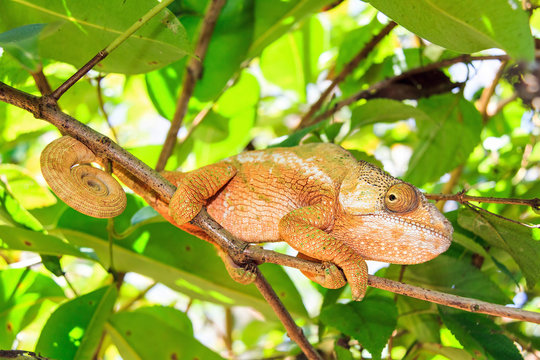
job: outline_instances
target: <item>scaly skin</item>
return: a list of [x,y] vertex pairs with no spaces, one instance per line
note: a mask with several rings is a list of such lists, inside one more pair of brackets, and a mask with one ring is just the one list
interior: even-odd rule
[[277,148],[243,153],[189,173],[165,173],[166,177],[179,187],[169,204],[168,215],[163,204],[153,206],[176,225],[206,240],[211,239],[188,222],[205,206],[212,217],[239,239],[252,243],[284,241],[300,252],[301,257],[327,262],[327,274],[323,278],[306,273],[308,277],[326,287],[333,288],[344,286],[344,279],[331,263],[341,268],[351,286],[353,298],[359,301],[364,295],[367,284],[367,268],[365,260],[375,260],[401,264],[414,264],[430,260],[449,248],[453,229],[450,224],[435,207],[414,187],[390,176],[371,164],[356,161],[351,154],[335,144],[309,144],[291,148]]

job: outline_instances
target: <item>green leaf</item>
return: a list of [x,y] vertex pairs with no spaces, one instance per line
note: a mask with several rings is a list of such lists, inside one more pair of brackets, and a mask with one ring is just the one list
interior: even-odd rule
[[457,52],[470,53],[491,48],[499,48],[504,50],[511,56],[519,60],[526,60],[531,61],[534,57],[534,46],[527,15],[518,1],[496,0],[436,0],[368,0],[369,3],[404,27],[416,34],[436,44]]
[[[113,253],[116,270],[122,272],[135,272],[147,276],[191,297],[227,305],[239,304],[255,307],[264,314],[273,318],[273,313],[254,285],[245,286],[235,282],[229,277],[221,260],[209,243],[190,235],[164,221],[163,222],[146,224],[138,228],[126,238],[114,242]],[[109,263],[109,246],[106,220],[92,218],[79,213],[72,209],[68,209],[59,220],[57,229],[71,244],[93,249],[103,265]],[[307,316],[302,300],[297,290],[282,268],[271,264],[265,264],[260,268],[291,313],[301,316]],[[140,208],[142,201],[132,195],[128,195],[128,204],[124,213],[115,218],[116,231],[120,233],[130,227],[131,218]]]
[[409,105],[407,105],[399,101],[387,99],[374,99],[354,108],[351,117],[351,130],[368,124],[384,122],[393,122],[401,120],[406,120],[413,117],[417,122],[431,121],[430,117],[421,110]]
[[48,255],[69,255],[89,259],[94,258],[93,253],[89,251],[86,245],[82,244],[80,248],[76,247],[71,244],[66,242],[55,236],[49,235],[34,231],[4,225],[0,225],[0,248],[5,248],[13,250],[30,251]]
[[6,180],[13,195],[21,204],[24,208],[30,210],[43,207],[50,206],[56,203],[56,198],[47,188],[40,185],[38,183],[29,173],[25,168],[11,164],[0,164],[0,175]]
[[527,286],[532,289],[536,285],[540,278],[540,246],[540,242],[533,239],[532,229],[513,223],[484,212],[478,212],[468,208],[462,208],[458,214],[458,223],[464,228],[472,232],[480,237],[490,245],[502,249],[510,254],[523,273],[527,281]]
[[[405,272],[402,280],[403,282],[430,289],[462,296],[483,300],[489,302],[503,304],[511,303],[511,301],[499,287],[486,275],[475,267],[471,265],[467,258],[459,259],[443,254],[428,262],[421,264],[408,266]],[[400,266],[392,265],[386,270],[386,277],[396,280],[399,278],[400,270]]]
[[17,60],[19,64],[32,73],[36,72],[41,66],[40,58],[38,54],[38,37],[45,26],[45,24],[30,24],[13,29],[0,34],[0,45],[3,49]]
[[321,321],[328,325],[336,328],[343,333],[358,340],[362,346],[370,352],[374,359],[380,359],[381,353],[383,349],[395,328],[397,319],[397,309],[394,302],[391,298],[376,295],[366,297],[362,302],[351,302],[347,304],[337,304],[323,309],[320,315]]
[[154,306],[150,307],[144,307],[136,309],[134,312],[138,313],[147,314],[177,330],[187,335],[193,336],[193,329],[191,321],[186,314],[172,307],[158,306]]
[[334,346],[334,350],[336,354],[336,359],[339,360],[353,360],[353,357],[349,349],[344,348],[337,344],[337,341],[336,344]]
[[405,176],[406,181],[419,185],[435,180],[465,161],[480,140],[480,133],[482,129],[482,122],[481,117],[474,105],[463,98],[461,94],[446,94],[419,100],[418,105],[418,110],[422,111],[430,117],[416,122],[419,130],[419,142],[410,160],[408,170]]
[[117,295],[116,285],[112,284],[78,297],[63,304],[50,316],[42,331],[36,347],[36,351],[47,357],[63,360],[80,359],[92,359],[102,336],[106,322],[111,314]]
[[[54,23],[59,26],[54,33],[40,40],[39,49],[42,57],[67,62],[79,68],[108,45],[135,22],[156,3],[145,0],[133,0],[128,2],[121,0],[71,0],[59,1],[37,0],[26,1],[14,0],[3,0],[1,5],[0,20],[0,31],[35,23]],[[96,70],[107,72],[114,72],[130,74],[146,72],[162,67],[192,52],[183,26],[170,11],[164,10],[149,21],[102,62],[96,66]]]
[[[182,314],[187,319],[184,314],[171,308],[156,308],[150,311],[139,309],[133,312],[121,312],[112,316],[108,325],[107,330],[118,349],[123,359],[129,360],[134,359],[222,359],[221,357],[201,344],[189,333],[183,331],[165,317],[171,315],[172,311]],[[165,309],[164,313],[158,314]],[[180,316],[176,314],[174,318]]]
[[64,291],[52,279],[44,275],[28,269],[8,269],[0,271],[0,348],[7,349],[11,349],[17,334],[39,316],[46,315],[56,303],[65,299]]
[[514,344],[509,338],[504,335],[502,329],[490,319],[484,315],[470,313],[439,306],[439,311],[444,323],[467,351],[476,357],[480,355],[487,358],[497,360],[522,360],[523,358]]
[[43,227],[40,222],[25,209],[14,197],[8,189],[7,185],[0,179],[0,219],[7,223],[35,231],[43,231]]
[[435,307],[432,303],[404,296],[399,296],[397,299],[397,305],[399,310],[400,316],[398,319],[398,327],[406,329],[421,343],[440,343],[440,320]]
[[412,353],[408,353],[408,356],[404,358],[404,360],[437,359],[441,359],[441,357],[434,357],[434,355],[441,355],[445,358],[442,359],[461,360],[474,360],[478,359],[467,352],[467,351],[459,348],[447,346],[442,346],[438,343],[422,343],[420,348]]
[[300,101],[305,103],[306,97],[307,85],[310,83],[315,83],[318,72],[318,60],[321,53],[326,50],[325,35],[323,27],[321,23],[317,18],[313,17],[307,21],[297,30],[286,34],[268,46],[262,53],[260,59],[260,64],[261,70],[266,79],[272,83],[277,85],[286,90],[294,90],[298,95]]

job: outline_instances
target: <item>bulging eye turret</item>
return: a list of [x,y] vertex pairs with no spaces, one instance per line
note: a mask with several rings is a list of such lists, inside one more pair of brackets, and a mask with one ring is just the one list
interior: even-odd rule
[[389,211],[397,213],[404,213],[409,212],[417,208],[418,204],[418,196],[416,191],[413,186],[405,183],[399,183],[390,187],[385,195],[384,202],[385,206]]

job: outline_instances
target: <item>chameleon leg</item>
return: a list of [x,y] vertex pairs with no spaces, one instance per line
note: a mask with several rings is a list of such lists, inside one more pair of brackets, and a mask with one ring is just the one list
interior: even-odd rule
[[189,173],[163,173],[166,178],[177,186],[177,190],[173,196],[169,205],[169,216],[172,217],[172,223],[178,227],[194,235],[215,245],[216,249],[232,279],[243,284],[249,284],[255,280],[256,274],[249,268],[245,268],[236,264],[221,248],[214,243],[213,239],[209,236],[201,229],[188,222],[197,214],[205,204],[207,199],[216,194],[236,173],[236,169],[231,165],[223,163],[217,163],[202,168]]
[[[321,263],[326,274],[322,275],[305,271],[301,271],[306,277],[315,282],[326,288],[331,289],[335,289],[340,288],[346,285],[346,281],[340,269],[336,265],[331,262],[326,261]],[[299,252],[296,257],[303,259],[318,262],[318,260]]]
[[354,300],[361,300],[364,296],[366,291],[368,274],[367,271],[367,265],[362,257],[341,242],[339,242],[330,235],[321,229],[326,227],[330,222],[330,212],[321,205],[317,204],[294,210],[281,219],[279,225],[279,229],[280,237],[294,248],[308,256],[323,261],[329,261],[336,264],[343,270],[352,290],[352,296]]
[[206,200],[214,195],[236,174],[236,170],[232,165],[223,163],[209,165],[194,171],[184,174],[176,184],[177,189],[172,198],[169,205],[169,213],[176,223],[179,225],[185,224],[195,217],[206,203]]

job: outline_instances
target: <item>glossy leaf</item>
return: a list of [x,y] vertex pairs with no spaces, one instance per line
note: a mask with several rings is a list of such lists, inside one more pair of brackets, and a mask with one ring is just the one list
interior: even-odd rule
[[30,210],[43,207],[50,206],[56,203],[56,198],[47,188],[40,185],[29,173],[26,169],[12,164],[0,164],[0,176],[7,180],[9,188],[13,195],[21,204],[24,208]]
[[[467,261],[457,259],[447,255],[443,254],[428,262],[417,265],[407,266],[406,270],[403,276],[403,282],[422,287],[466,297],[474,298],[490,302],[502,304],[512,303],[511,301],[497,285],[490,280],[488,276],[473,266]],[[400,272],[399,266],[395,265],[391,265],[387,270],[386,277],[397,280]]]
[[[83,0],[52,1],[44,0],[18,1],[14,0],[2,0],[0,18],[0,30],[6,30],[33,23],[55,23],[59,25],[54,33],[40,40],[40,53],[43,57],[70,63],[79,68],[108,45],[157,3],[144,0],[135,0],[128,3],[121,0],[101,0],[97,1]],[[129,74],[145,72],[162,67],[192,52],[183,25],[166,9],[154,17],[95,68],[100,71],[125,73]]]
[[477,212],[467,208],[464,208],[458,212],[458,222],[461,226],[479,236],[490,245],[504,250],[509,253],[519,266],[526,278],[528,287],[532,288],[540,279],[540,246],[540,242],[533,239],[532,230],[528,228],[483,212]]
[[206,359],[213,360],[222,358],[198,342],[191,333],[185,332],[167,318],[171,314],[175,319],[179,314],[173,315],[172,312],[180,313],[189,322],[186,316],[178,311],[171,308],[153,308],[150,312],[144,308],[131,312],[120,312],[111,317],[107,330],[124,359]]
[[368,0],[369,3],[407,29],[433,43],[457,52],[470,53],[490,48],[501,48],[515,58],[523,60],[532,60],[534,49],[533,41],[529,27],[527,14],[523,11],[519,2],[503,0],[477,0],[473,2],[466,0],[405,0]]
[[51,278],[37,272],[27,269],[5,269],[0,272],[0,349],[10,349],[18,333],[33,321],[37,317],[47,313],[58,302],[64,300],[65,296],[63,290]]
[[0,34],[0,47],[15,58],[24,68],[31,72],[35,72],[41,67],[40,59],[38,53],[38,37],[45,26],[45,24],[29,24],[5,32]]
[[414,151],[409,163],[409,167],[405,176],[406,180],[418,186],[430,181],[434,181],[466,160],[480,140],[480,134],[482,127],[482,121],[480,115],[473,104],[462,98],[461,94],[455,94],[441,95],[419,100],[417,109],[429,115],[429,119],[423,119],[416,122],[419,130],[419,142]]
[[338,304],[327,307],[322,310],[320,316],[321,321],[327,325],[336,328],[343,333],[359,341],[361,345],[371,353],[374,359],[380,359],[382,351],[395,328],[397,319],[397,310],[395,304],[391,298],[380,296],[369,296],[360,302],[351,302],[347,304]]
[[523,358],[512,341],[502,333],[502,329],[489,318],[485,315],[469,313],[439,306],[439,311],[445,324],[467,351],[476,356],[480,355],[495,360],[522,360]]
[[117,295],[116,285],[109,285],[71,300],[61,305],[51,316],[45,325],[35,349],[44,356],[61,360],[82,359],[92,359],[102,336],[105,324],[112,311]]
[[43,227],[39,221],[26,210],[12,194],[7,185],[0,178],[0,218],[3,222],[36,231],[42,231]]

